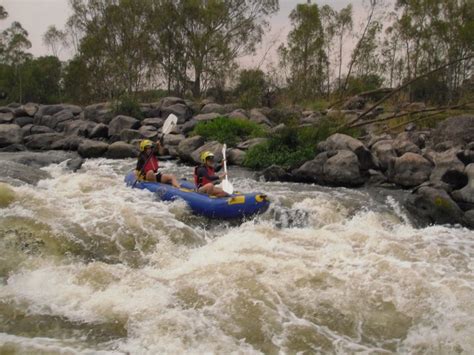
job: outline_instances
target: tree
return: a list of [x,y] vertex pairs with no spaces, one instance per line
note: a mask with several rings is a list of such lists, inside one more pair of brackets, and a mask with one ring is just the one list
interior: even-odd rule
[[320,18],[319,9],[317,5],[305,4],[300,4],[291,12],[290,17],[293,28],[288,35],[288,42],[287,46],[281,46],[279,50],[283,65],[286,63],[290,67],[289,87],[294,100],[309,99],[314,98],[316,94],[324,92],[325,76],[325,70],[327,57],[324,48],[324,36]]
[[261,70],[257,69],[247,69],[240,72],[238,84],[235,90],[235,94],[238,96],[239,102],[242,107],[246,109],[250,109],[255,107],[259,107],[263,105],[264,96],[268,89],[268,85],[265,77],[265,73]]
[[52,24],[48,29],[43,36],[43,43],[51,49],[53,56],[58,57],[62,49],[68,46],[67,33],[63,31],[59,30]]
[[329,98],[331,87],[331,63],[330,59],[332,54],[332,46],[333,40],[336,34],[336,24],[337,26],[336,17],[337,13],[328,5],[324,5],[320,11],[321,21],[323,29],[324,37],[325,41],[326,59],[326,69],[327,83],[326,94]]
[[335,33],[339,40],[339,53],[338,68],[339,66],[338,75],[338,88],[341,89],[342,81],[342,71],[343,53],[343,49],[344,37],[346,33],[351,31],[353,26],[352,13],[352,4],[349,4],[348,6],[340,10],[340,12],[336,14],[336,20]]

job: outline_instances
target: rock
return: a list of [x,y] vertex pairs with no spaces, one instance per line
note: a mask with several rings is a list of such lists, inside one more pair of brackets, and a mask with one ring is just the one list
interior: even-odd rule
[[18,152],[27,150],[25,146],[21,144],[13,144],[8,146],[7,146],[3,148],[0,148],[0,152]]
[[257,145],[267,142],[269,140],[266,138],[253,138],[246,141],[242,142],[237,145],[237,148],[241,150],[247,150]]
[[445,141],[452,141],[456,145],[464,146],[474,141],[474,115],[462,115],[460,116],[452,117],[440,123],[436,129],[433,134],[433,142],[435,145]]
[[354,152],[347,150],[339,150],[336,155],[329,158],[324,165],[323,170],[324,178],[328,184],[339,186],[359,186],[363,184],[364,180],[360,172],[359,161],[357,156]]
[[257,109],[251,109],[250,114],[250,120],[256,123],[265,125],[271,128],[272,124],[268,118],[260,111]]
[[454,189],[458,189],[462,187],[466,184],[464,172],[464,165],[457,157],[458,151],[455,147],[447,151],[439,153],[434,152],[429,156],[431,161],[434,163],[434,167],[431,173],[430,178],[431,184],[437,188],[442,188],[449,192]]
[[364,108],[367,101],[364,97],[359,96],[356,96],[352,97],[343,104],[343,109],[348,110],[361,110]]
[[93,158],[102,157],[108,150],[109,145],[107,143],[94,141],[92,140],[85,140],[79,145],[78,150],[78,152],[82,158]]
[[178,123],[181,124],[185,122],[191,118],[192,116],[192,111],[184,104],[180,103],[176,104],[161,108],[161,113],[162,117],[166,119],[171,114],[175,114],[178,118]]
[[109,135],[112,136],[120,136],[121,131],[125,129],[138,129],[140,125],[140,122],[136,119],[132,117],[128,116],[120,115],[112,119],[110,123],[109,124]]
[[92,132],[98,124],[92,121],[88,121],[79,119],[77,120],[63,122],[59,124],[61,127],[61,131],[66,135],[75,135],[85,137],[90,137],[90,132]]
[[40,125],[48,127],[54,130],[60,131],[64,129],[65,123],[74,119],[73,113],[69,110],[63,110],[52,116],[48,115],[44,115],[39,117],[35,117],[34,122],[36,125]]
[[23,135],[24,137],[35,134],[52,133],[57,133],[57,132],[50,128],[45,126],[31,125],[27,125],[23,127],[22,128]]
[[227,111],[225,107],[219,104],[213,103],[208,103],[210,104],[206,104],[201,110],[201,114],[216,113],[223,115],[227,113]]
[[158,129],[162,127],[164,122],[165,121],[161,118],[155,117],[151,118],[149,118],[145,119],[141,122],[142,126],[152,126]]
[[28,103],[24,105],[23,104],[22,108],[25,113],[29,116],[33,117],[35,115],[39,108],[39,105],[34,103]]
[[83,159],[78,157],[78,158],[71,159],[67,161],[66,165],[68,169],[74,172],[77,172],[81,168],[84,161]]
[[175,146],[179,145],[180,142],[185,139],[184,135],[166,134],[163,139],[165,147],[166,146]]
[[218,117],[221,117],[221,115],[217,113],[208,113],[206,114],[200,114],[195,116],[194,119],[195,120],[199,122],[202,121],[209,121],[213,120]]
[[471,228],[474,228],[474,209],[472,209],[467,211],[466,211],[464,215],[464,218],[466,222],[466,225]]
[[0,153],[0,161],[10,161],[32,167],[36,168],[40,168],[54,164],[58,164],[69,159],[73,159],[78,157],[78,154],[74,152],[56,151],[36,152],[24,151],[26,152],[6,153]]
[[51,176],[46,172],[37,168],[11,161],[0,160],[0,181],[13,185],[17,186],[25,183],[35,185],[41,180],[50,178]]
[[137,157],[139,153],[139,149],[135,145],[129,144],[122,142],[115,142],[108,146],[108,151],[107,149],[106,157],[110,159],[118,159],[135,158]]
[[336,133],[327,138],[326,140],[318,145],[318,149],[322,151],[341,150],[349,150],[357,155],[361,170],[367,170],[376,167],[372,154],[360,141],[354,138],[344,134]]
[[193,116],[199,113],[201,109],[202,105],[197,102],[192,100],[186,99],[184,100],[185,104],[190,108],[193,113]]
[[387,177],[381,172],[376,170],[370,169],[368,170],[369,178],[366,184],[373,186],[385,186],[388,181]]
[[406,153],[402,156],[394,159],[390,161],[388,169],[388,178],[395,183],[404,187],[412,187],[417,186],[429,179],[433,166],[429,161],[420,155],[413,153]]
[[195,119],[191,119],[182,126],[181,130],[183,134],[188,134],[188,133],[193,131],[195,127],[198,123],[199,122]]
[[142,134],[139,130],[129,129],[123,129],[120,133],[120,140],[126,142],[130,142],[134,140],[138,140],[144,138]]
[[276,126],[272,128],[271,127],[270,133],[273,134],[275,134],[283,131],[288,127],[283,123],[281,123]]
[[185,104],[185,102],[182,98],[174,97],[165,97],[160,100],[160,106],[161,108],[165,108],[176,104]]
[[95,126],[95,127],[91,129],[89,134],[88,137],[92,139],[105,138],[103,139],[108,138],[109,134],[108,133],[108,126],[102,123],[100,123]]
[[73,115],[78,115],[82,112],[82,108],[78,106],[74,105],[64,104],[58,104],[56,105],[41,105],[38,110],[35,114],[35,119],[40,119],[44,116],[52,116],[60,112],[60,111],[67,110],[71,111]]
[[228,163],[232,165],[236,165],[241,166],[245,160],[246,152],[239,149],[229,149],[228,153],[226,151]]
[[466,166],[464,172],[467,177],[468,181],[466,185],[461,189],[453,191],[451,194],[455,201],[474,204],[474,164],[470,164]]
[[393,140],[382,140],[375,143],[372,147],[372,152],[376,159],[378,160],[381,171],[387,171],[390,161],[396,158],[397,155],[393,146]]
[[229,113],[227,116],[232,119],[241,119],[248,120],[248,117],[245,111],[246,110],[241,109],[237,109]]
[[271,165],[271,166],[263,170],[259,175],[265,177],[263,178],[267,181],[290,181],[292,180],[292,176],[286,170],[279,166],[275,165]]
[[115,116],[109,103],[101,103],[88,106],[84,109],[84,119],[98,123],[109,124],[110,122]]
[[445,142],[441,142],[435,145],[434,146],[434,150],[437,152],[441,152],[454,148],[460,148],[459,146],[454,143],[456,142],[450,141],[443,141]]
[[392,141],[392,137],[388,134],[384,134],[380,135],[370,135],[368,141],[366,145],[369,149],[372,149],[372,146],[376,144],[378,142],[384,140],[388,140]]
[[54,142],[61,140],[66,136],[60,133],[41,133],[39,134],[33,134],[28,136],[24,138],[25,144],[26,147],[31,150],[50,150]]
[[5,113],[0,113],[0,124],[9,124],[13,123],[14,119],[14,115],[12,112],[9,112]]
[[4,125],[0,125],[0,148],[15,144],[21,144],[23,141],[23,134],[22,130],[19,125],[13,124],[2,124]]
[[143,126],[141,127],[140,127],[139,131],[143,138],[150,139],[150,140],[155,141],[158,139],[158,132],[156,127],[152,126]]
[[191,154],[205,143],[205,139],[203,137],[199,136],[195,136],[193,137],[187,138],[180,141],[177,150],[178,155],[182,160],[187,161],[193,161]]
[[397,155],[397,156],[401,156],[408,152],[417,154],[421,154],[421,150],[419,146],[418,146],[412,141],[408,135],[408,132],[404,132],[400,134],[399,134],[393,142],[393,147]]
[[424,186],[417,189],[415,193],[409,196],[405,204],[408,211],[420,219],[423,224],[464,224],[465,220],[463,212],[451,198],[446,191],[427,186]]
[[405,131],[408,132],[412,132],[416,130],[417,128],[416,124],[412,122],[412,123],[407,124],[405,127]]
[[470,165],[468,164],[474,163],[474,149],[465,149],[457,154],[457,158],[465,165]]
[[303,117],[300,121],[301,125],[302,124],[316,125],[320,123],[322,119],[322,115],[318,113],[314,112],[316,113],[313,113],[308,116]]
[[34,119],[32,118],[34,117],[26,116],[21,116],[14,119],[14,123],[22,127],[28,124],[32,124]]
[[76,151],[77,151],[79,146],[84,140],[84,138],[79,136],[71,135],[72,136],[67,136],[52,143],[50,147],[53,150]]
[[216,141],[211,141],[200,147],[191,153],[191,157],[194,162],[199,164],[200,163],[201,163],[200,157],[201,153],[205,151],[209,151],[213,153],[215,156],[215,162],[219,162],[223,159],[222,150],[223,145],[220,143]]
[[331,153],[325,152],[319,154],[312,160],[306,162],[301,166],[299,168],[292,171],[292,174],[295,180],[299,182],[305,182],[323,184],[325,183],[324,172],[324,165],[329,158]]

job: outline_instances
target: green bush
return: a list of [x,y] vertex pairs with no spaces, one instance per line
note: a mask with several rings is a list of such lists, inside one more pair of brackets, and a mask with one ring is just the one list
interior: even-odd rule
[[240,141],[248,138],[261,137],[265,136],[265,131],[261,126],[254,122],[243,119],[231,119],[227,117],[218,117],[210,121],[200,122],[197,125],[194,129],[192,135],[199,135],[209,140],[215,140],[233,147]]
[[139,119],[143,119],[143,114],[141,110],[139,102],[135,98],[128,96],[123,96],[117,100],[113,105],[113,110],[116,115],[125,115],[133,117]]
[[317,144],[325,139],[335,132],[337,126],[335,122],[330,120],[323,120],[318,126],[304,127],[289,127],[282,130],[273,136],[266,142],[251,148],[247,153],[244,162],[244,166],[254,169],[262,169],[274,164],[287,168],[296,168],[306,161],[313,159],[315,157]]

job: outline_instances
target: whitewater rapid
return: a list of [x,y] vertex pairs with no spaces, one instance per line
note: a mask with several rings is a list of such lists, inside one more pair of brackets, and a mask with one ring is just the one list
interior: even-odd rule
[[[398,201],[396,192],[341,189],[289,183],[269,183],[255,180],[249,172],[230,169],[233,185],[240,191],[261,191],[270,197],[273,206],[266,214],[242,223],[210,221],[190,214],[184,202],[166,203],[156,201],[152,193],[129,189],[123,183],[124,174],[134,166],[134,160],[88,160],[76,174],[66,170],[65,163],[44,168],[53,178],[40,181],[38,186],[2,186],[14,197],[0,212],[0,353],[68,354],[72,353],[189,354],[360,353],[368,354],[401,353],[429,354],[474,353],[474,232],[461,227],[435,226],[420,229],[413,225]],[[192,168],[167,162],[163,170],[191,178]]]

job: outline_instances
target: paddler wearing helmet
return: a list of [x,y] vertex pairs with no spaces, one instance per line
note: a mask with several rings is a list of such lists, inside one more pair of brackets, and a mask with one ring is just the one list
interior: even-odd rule
[[197,191],[201,193],[206,193],[206,194],[218,197],[224,197],[229,195],[217,186],[213,185],[225,177],[225,174],[217,175],[215,174],[222,168],[222,164],[214,167],[214,159],[215,157],[213,153],[209,151],[204,151],[200,156],[201,161],[200,165],[195,167],[194,172],[194,179]]
[[152,182],[158,182],[163,183],[170,184],[177,188],[180,187],[175,176],[171,174],[163,174],[158,172],[159,166],[159,162],[157,158],[157,155],[162,147],[159,141],[155,143],[147,139],[141,141],[139,146],[140,150],[136,167],[137,174],[138,174],[140,179]]

